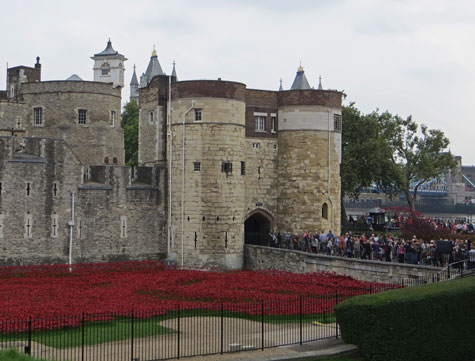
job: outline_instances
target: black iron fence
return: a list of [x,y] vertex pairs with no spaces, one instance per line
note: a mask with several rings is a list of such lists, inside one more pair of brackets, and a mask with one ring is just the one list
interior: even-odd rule
[[379,292],[394,288],[415,286],[474,275],[474,269],[467,269],[465,264],[461,266],[453,265],[430,277],[418,277],[393,284],[372,286],[367,288],[356,288],[349,290],[335,290],[322,295],[291,298],[274,301],[249,302],[212,304],[199,308],[178,308],[172,311],[131,311],[127,313],[114,313],[98,315],[83,314],[75,316],[20,320],[12,320],[0,322],[0,349],[13,347],[33,356],[44,359],[76,361],[129,361],[139,361],[168,359],[261,349],[292,344],[302,344],[306,342],[339,337],[339,331],[333,312],[333,307],[347,299],[359,295]]

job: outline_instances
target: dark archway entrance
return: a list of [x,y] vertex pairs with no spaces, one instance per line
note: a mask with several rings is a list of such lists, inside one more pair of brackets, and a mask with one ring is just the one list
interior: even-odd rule
[[250,216],[245,222],[244,228],[245,234],[245,243],[259,245],[268,246],[268,235],[270,231],[271,226],[271,222],[268,217],[258,212]]

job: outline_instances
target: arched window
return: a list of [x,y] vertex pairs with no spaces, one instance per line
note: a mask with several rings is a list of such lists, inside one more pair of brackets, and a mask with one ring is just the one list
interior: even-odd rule
[[324,219],[328,219],[328,207],[327,203],[324,203],[322,206],[322,218]]
[[117,164],[117,157],[113,157],[113,164]]
[[102,75],[108,75],[110,71],[110,64],[107,62],[106,62],[101,65]]
[[109,163],[109,157],[105,157],[104,159],[104,163],[107,164]]

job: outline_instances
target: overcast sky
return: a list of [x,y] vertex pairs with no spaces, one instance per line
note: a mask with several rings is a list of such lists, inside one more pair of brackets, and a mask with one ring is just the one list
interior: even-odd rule
[[1,12],[2,36],[0,51],[0,89],[5,89],[6,64],[33,66],[36,55],[41,57],[43,80],[65,79],[75,72],[85,80],[92,80],[92,55],[103,50],[110,36],[114,49],[127,56],[126,87],[122,93],[125,100],[129,95],[129,84],[134,63],[139,76],[145,70],[155,43],[162,69],[169,75],[174,59],[179,80],[221,78],[245,83],[250,88],[277,90],[282,77],[284,89],[290,88],[300,61],[311,85],[316,87],[321,74],[324,88],[343,90],[347,95],[346,104],[353,102],[365,113],[379,108],[403,116],[412,115],[418,123],[443,130],[451,141],[450,151],[462,157],[464,165],[475,165],[474,139],[475,124],[472,106],[475,95],[475,0],[264,0],[137,0],[133,1],[85,0],[74,2],[67,0],[2,0]]

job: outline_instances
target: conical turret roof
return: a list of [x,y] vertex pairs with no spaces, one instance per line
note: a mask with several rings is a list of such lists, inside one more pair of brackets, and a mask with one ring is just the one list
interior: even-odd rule
[[135,70],[136,68],[134,64],[134,69],[132,77],[130,84],[130,86],[136,86],[138,87],[139,85],[138,80],[136,74],[136,70]]
[[154,49],[146,71],[143,76],[143,81],[141,78],[141,83],[145,83],[145,86],[149,84],[153,77],[157,76],[158,75],[165,75],[165,74],[162,69],[158,60],[158,57],[155,48]]
[[297,73],[293,83],[291,87],[291,90],[300,90],[311,89],[310,85],[305,75],[303,67],[300,65],[297,71]]

